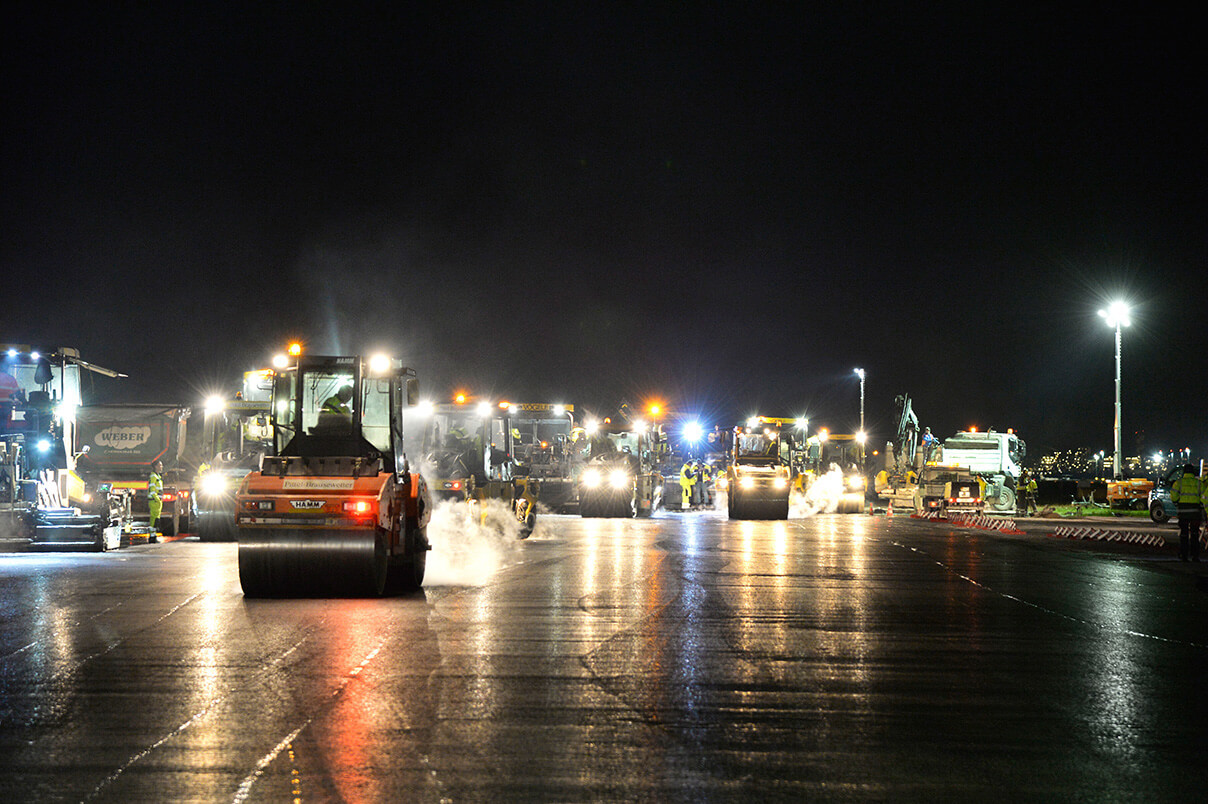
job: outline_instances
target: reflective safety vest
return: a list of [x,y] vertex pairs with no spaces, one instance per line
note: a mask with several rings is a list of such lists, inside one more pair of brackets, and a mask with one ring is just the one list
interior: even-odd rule
[[1171,487],[1170,496],[1172,501],[1180,508],[1197,508],[1203,505],[1203,488],[1200,478],[1191,473],[1184,473]]
[[148,485],[148,500],[161,500],[163,492],[163,480],[160,474],[153,471],[149,476]]

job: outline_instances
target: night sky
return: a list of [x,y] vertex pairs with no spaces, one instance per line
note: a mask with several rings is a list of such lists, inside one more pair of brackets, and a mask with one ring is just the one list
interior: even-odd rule
[[8,13],[3,32],[2,270],[8,292],[0,341],[78,347],[85,359],[130,374],[129,380],[96,380],[92,400],[195,401],[224,390],[296,337],[314,354],[389,350],[417,368],[425,395],[444,397],[457,388],[533,401],[569,401],[598,411],[655,397],[723,426],[752,413],[801,415],[844,432],[858,425],[858,365],[867,369],[866,418],[875,443],[893,435],[895,394],[910,393],[922,422],[942,436],[969,425],[1015,429],[1038,451],[1069,446],[1111,449],[1115,336],[1095,312],[1117,296],[1135,305],[1123,349],[1124,452],[1178,447],[1208,450],[1205,94],[1199,12],[1145,5],[1030,9],[1027,4],[535,3],[459,4],[419,5],[148,3],[32,5]]

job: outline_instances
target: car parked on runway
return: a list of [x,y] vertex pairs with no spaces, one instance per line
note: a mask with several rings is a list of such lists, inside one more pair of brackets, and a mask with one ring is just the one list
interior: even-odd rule
[[1173,484],[1183,473],[1183,465],[1179,464],[1167,470],[1160,478],[1155,487],[1149,492],[1149,511],[1151,520],[1156,523],[1162,524],[1177,516],[1177,509],[1170,496],[1170,489]]

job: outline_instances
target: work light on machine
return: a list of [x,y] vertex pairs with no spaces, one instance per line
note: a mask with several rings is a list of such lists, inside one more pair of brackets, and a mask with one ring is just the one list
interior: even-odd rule
[[392,361],[389,355],[382,353],[373,354],[369,359],[369,369],[372,374],[377,375],[383,375],[388,373],[391,367]]
[[227,488],[227,480],[225,476],[216,472],[211,472],[203,475],[201,479],[201,491],[207,495],[212,496],[220,495],[226,492]]
[[205,412],[208,414],[214,414],[222,411],[225,407],[225,400],[220,396],[215,395],[208,397],[205,403]]
[[703,427],[697,422],[693,421],[686,424],[683,431],[683,435],[686,440],[691,443],[696,443],[703,437]]
[[615,469],[610,473],[609,480],[610,485],[615,489],[621,489],[627,486],[629,482],[629,474],[623,470]]
[[599,471],[595,469],[587,469],[583,474],[581,479],[584,486],[590,488],[594,488],[598,486],[601,480]]

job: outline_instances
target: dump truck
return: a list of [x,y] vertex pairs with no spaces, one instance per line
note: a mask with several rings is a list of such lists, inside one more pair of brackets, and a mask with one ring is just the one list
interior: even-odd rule
[[983,482],[985,504],[990,511],[998,513],[1014,513],[1016,509],[1016,482],[1022,473],[1022,462],[1026,454],[1026,443],[1011,430],[1005,432],[968,430],[959,432],[954,436],[944,440],[942,452],[942,463],[949,466],[964,466]]
[[425,573],[432,500],[426,482],[409,461],[404,449],[403,410],[418,403],[418,382],[414,370],[385,355],[355,356],[298,356],[296,363],[274,371],[270,423],[274,437],[273,454],[262,457],[260,469],[245,476],[236,496],[239,576],[245,597],[375,596],[420,588]]

